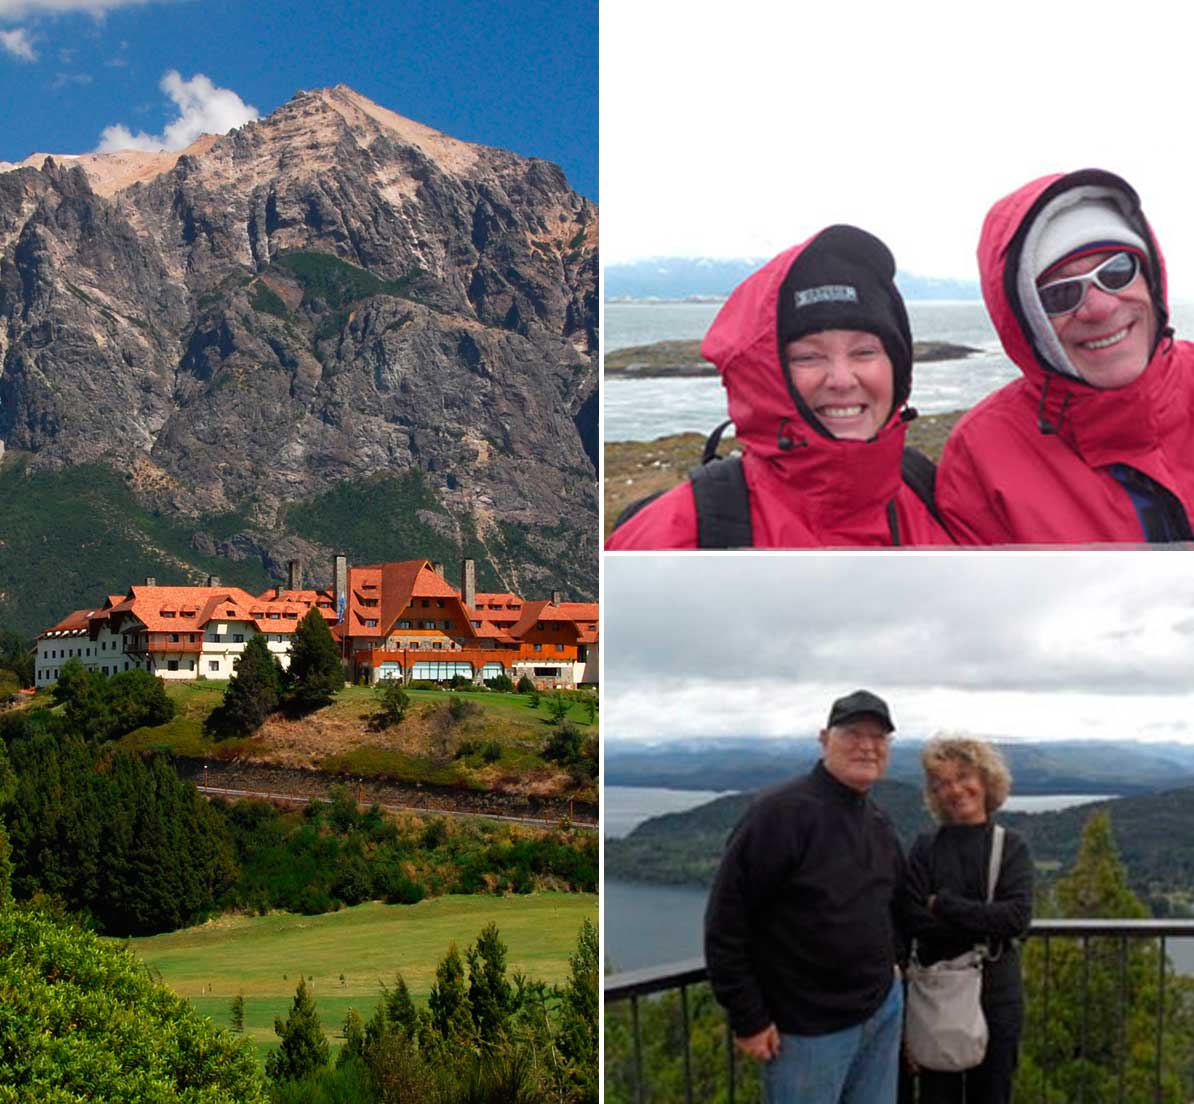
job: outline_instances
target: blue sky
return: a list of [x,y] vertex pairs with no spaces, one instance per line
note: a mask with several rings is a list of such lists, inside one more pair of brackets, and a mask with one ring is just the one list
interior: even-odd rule
[[487,2],[375,3],[311,0],[262,5],[232,0],[0,0],[0,102],[6,107],[0,133],[0,161],[18,162],[34,152],[82,153],[132,142],[181,141],[199,128],[223,130],[271,112],[299,91],[343,83],[389,109],[458,138],[549,160],[561,166],[574,190],[597,201],[597,0],[523,0],[507,6]]

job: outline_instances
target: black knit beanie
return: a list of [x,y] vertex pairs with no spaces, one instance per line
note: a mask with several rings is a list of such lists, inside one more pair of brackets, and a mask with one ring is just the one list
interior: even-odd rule
[[895,262],[890,250],[876,236],[850,225],[831,225],[808,244],[792,264],[781,289],[778,316],[780,359],[791,392],[807,421],[824,430],[800,398],[787,372],[786,344],[810,334],[827,330],[855,330],[878,335],[893,366],[893,410],[901,407],[911,394],[912,338],[904,301],[894,282]]

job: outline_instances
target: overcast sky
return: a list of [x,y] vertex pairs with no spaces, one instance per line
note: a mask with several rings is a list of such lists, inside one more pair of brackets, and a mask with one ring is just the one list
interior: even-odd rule
[[1189,15],[1171,0],[1070,4],[1009,0],[982,8],[941,1],[778,4],[763,1],[601,0],[602,254],[606,264],[653,256],[770,256],[835,221],[853,222],[879,235],[891,246],[901,270],[927,275],[976,278],[974,253],[983,216],[994,201],[1037,176],[1095,165],[1118,173],[1136,187],[1170,264],[1173,298],[1194,299],[1194,234],[1191,227],[1192,141],[1186,118],[1190,98]]
[[737,736],[784,737],[813,735],[823,726],[830,701],[861,686],[878,692],[889,702],[900,734],[923,737],[938,729],[960,729],[1002,739],[1121,738],[1194,742],[1194,583],[1188,554],[1170,553],[771,554],[754,552],[734,555],[606,555],[603,609],[602,729],[605,741],[661,742]]

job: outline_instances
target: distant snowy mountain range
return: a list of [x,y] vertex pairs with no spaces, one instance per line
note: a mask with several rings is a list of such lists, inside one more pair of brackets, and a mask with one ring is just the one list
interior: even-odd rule
[[[760,267],[769,258],[741,258],[729,259],[672,257],[647,259],[632,262],[606,265],[604,295],[606,302],[621,300],[679,300],[707,298],[724,298],[745,277]],[[981,296],[979,282],[917,275],[898,271],[897,285],[908,300],[979,300]]]

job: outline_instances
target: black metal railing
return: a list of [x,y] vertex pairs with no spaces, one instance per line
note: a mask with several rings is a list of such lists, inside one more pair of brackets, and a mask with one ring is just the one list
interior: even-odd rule
[[[1168,961],[1167,940],[1194,939],[1194,920],[1034,920],[1024,954],[1035,954],[1033,976],[1040,979],[1039,989],[1026,992],[1025,1039],[1030,1036],[1035,1059],[1028,1070],[1021,1064],[1017,1101],[1135,1104],[1194,1098],[1194,984],[1187,990],[1173,980],[1176,972]],[[700,958],[605,976],[603,988],[606,1026],[605,1071],[606,1100],[636,1104],[691,1104],[717,1100],[729,1104],[758,1099],[757,1070],[749,1059],[736,1060],[732,1034],[721,1016],[718,1062],[723,1071],[712,1086],[707,1052],[700,1077],[694,1075],[692,1006],[695,992],[705,1009],[710,1005],[704,960]],[[664,1048],[680,1065],[663,1084],[644,1056],[643,1015],[646,1000],[672,999]],[[1151,1053],[1142,1065],[1141,1046],[1147,1034]],[[616,1042],[611,1045],[614,1015],[619,1017]],[[1128,1018],[1133,1017],[1131,1046],[1128,1037]],[[1062,1003],[1069,1011],[1064,1019],[1059,1013]],[[1116,1008],[1106,1008],[1110,996]],[[1149,1016],[1147,1031],[1141,1019]]]

